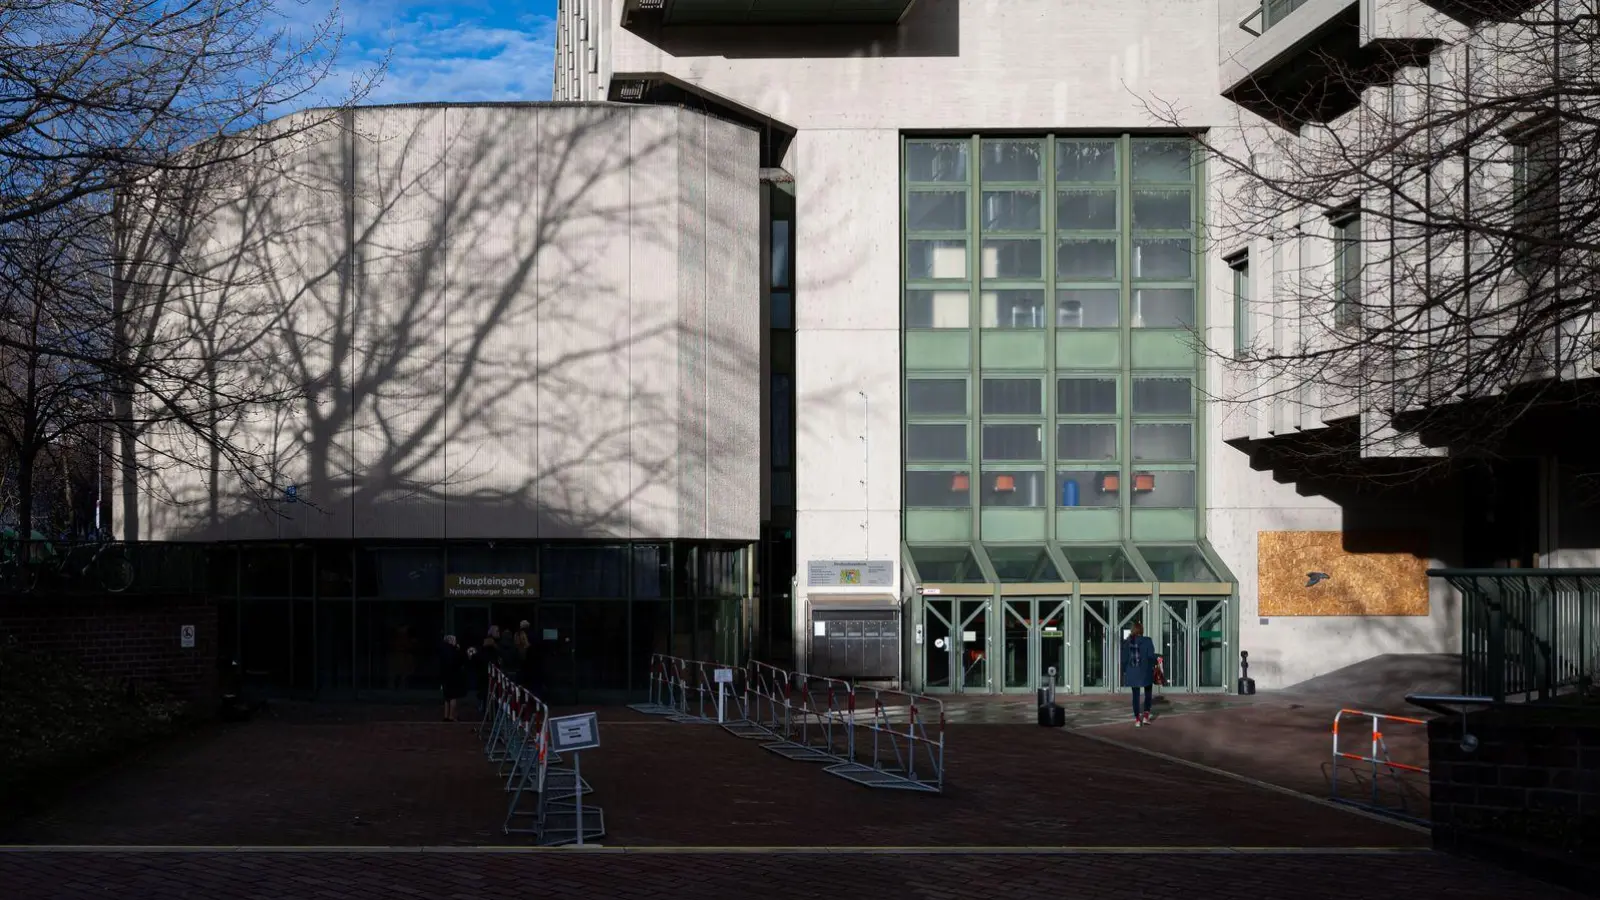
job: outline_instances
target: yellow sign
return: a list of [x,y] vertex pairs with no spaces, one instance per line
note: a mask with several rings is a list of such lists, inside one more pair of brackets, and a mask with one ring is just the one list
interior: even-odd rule
[[533,598],[538,596],[538,576],[534,574],[475,574],[448,574],[445,578],[445,593],[447,597],[500,598]]

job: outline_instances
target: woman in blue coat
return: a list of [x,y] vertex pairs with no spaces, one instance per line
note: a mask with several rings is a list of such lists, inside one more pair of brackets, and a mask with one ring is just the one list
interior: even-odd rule
[[[1150,713],[1157,661],[1155,647],[1151,638],[1144,635],[1142,623],[1137,622],[1132,625],[1129,636],[1122,642],[1121,665],[1123,676],[1123,683],[1132,689],[1134,718],[1136,727],[1146,724],[1150,721]],[[1141,690],[1143,702],[1141,706]]]

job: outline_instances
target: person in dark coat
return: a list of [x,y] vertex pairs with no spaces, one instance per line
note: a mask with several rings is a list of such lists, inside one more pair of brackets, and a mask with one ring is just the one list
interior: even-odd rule
[[1123,641],[1121,653],[1121,665],[1124,683],[1132,690],[1134,721],[1137,728],[1150,722],[1153,689],[1157,661],[1155,648],[1152,639],[1144,635],[1142,623],[1136,622],[1131,627],[1129,636]]
[[489,688],[493,670],[499,667],[499,652],[496,627],[491,626],[490,633],[484,637],[473,659],[473,669],[476,679],[476,696],[480,713],[487,709]]
[[466,678],[465,659],[454,635],[444,636],[439,653],[439,667],[444,705],[444,722],[456,722],[457,701],[466,694]]
[[519,629],[519,646],[523,647],[518,675],[518,681],[523,687],[536,695],[540,694],[542,687],[542,673],[539,646],[535,641],[531,625],[527,620],[522,620]]
[[496,638],[499,654],[498,663],[501,668],[508,673],[516,673],[520,658],[520,652],[515,642],[515,629],[496,626],[492,632]]

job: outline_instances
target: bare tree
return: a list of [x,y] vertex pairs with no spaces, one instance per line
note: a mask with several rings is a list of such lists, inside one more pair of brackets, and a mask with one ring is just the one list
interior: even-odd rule
[[0,356],[0,457],[6,460],[13,485],[7,499],[19,531],[30,532],[35,525],[36,474],[54,472],[74,456],[68,449],[85,430],[106,426],[105,372],[94,362],[105,355],[96,266],[99,249],[69,205],[0,227],[0,334],[13,346]]
[[324,91],[336,65],[342,37],[338,6],[308,22],[297,21],[303,0],[62,0],[46,3],[0,1],[0,261],[0,447],[16,496],[16,519],[25,539],[33,524],[36,476],[46,460],[81,458],[83,446],[105,447],[101,435],[117,434],[124,478],[139,479],[138,465],[159,464],[159,457],[133,452],[155,435],[202,442],[235,469],[253,476],[259,449],[229,441],[214,425],[272,405],[288,392],[282,385],[253,384],[247,338],[198,346],[179,333],[199,325],[171,285],[217,276],[190,249],[194,235],[181,231],[229,198],[229,187],[246,161],[256,163],[332,119],[369,90],[382,67],[358,75],[338,104],[285,118],[277,114]]
[[[1451,457],[1496,454],[1518,424],[1583,401],[1582,381],[1595,375],[1595,307],[1600,279],[1600,58],[1600,5],[1591,0],[1546,0],[1477,10],[1485,18],[1438,19],[1427,32],[1441,40],[1419,55],[1416,40],[1388,52],[1376,42],[1361,56],[1319,58],[1328,78],[1309,94],[1282,100],[1271,124],[1242,111],[1236,125],[1201,136],[1218,189],[1211,235],[1225,253],[1249,247],[1254,269],[1233,341],[1211,341],[1210,353],[1226,358],[1229,383],[1222,397],[1261,415],[1279,414],[1305,432],[1279,450],[1325,471],[1411,477]],[[1325,101],[1343,95],[1353,108],[1327,122]],[[1182,111],[1158,102],[1150,105],[1157,117],[1176,126]]]
[[[33,216],[80,198],[106,194],[156,170],[188,169],[217,163],[217,154],[192,155],[187,149],[226,134],[228,155],[239,159],[283,133],[250,131],[280,110],[307,102],[334,71],[342,39],[340,10],[336,2],[324,16],[300,25],[305,0],[0,0],[0,224]],[[368,72],[350,86],[355,97],[370,87],[375,73]]]

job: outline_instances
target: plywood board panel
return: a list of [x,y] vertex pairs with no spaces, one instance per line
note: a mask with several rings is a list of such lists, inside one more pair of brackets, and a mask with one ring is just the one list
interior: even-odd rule
[[1429,610],[1427,539],[1424,535],[1406,532],[1266,531],[1258,532],[1258,595],[1260,616],[1428,616]]

